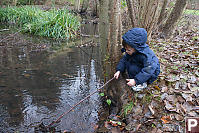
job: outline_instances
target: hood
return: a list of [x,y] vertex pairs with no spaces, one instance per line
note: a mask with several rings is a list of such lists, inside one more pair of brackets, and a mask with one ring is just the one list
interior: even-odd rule
[[131,29],[122,36],[124,37],[122,37],[124,41],[132,47],[139,52],[142,52],[144,48],[148,47],[147,43],[146,45],[147,37],[147,31],[143,28],[133,28]]

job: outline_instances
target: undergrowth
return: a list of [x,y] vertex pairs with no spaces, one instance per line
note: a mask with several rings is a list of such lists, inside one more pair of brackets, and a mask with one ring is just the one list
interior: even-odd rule
[[67,39],[72,38],[77,35],[77,32],[80,27],[80,23],[77,17],[75,16],[66,9],[62,9],[56,10],[58,9],[53,9],[48,11],[44,11],[36,7],[24,6],[20,7],[14,7],[0,8],[0,22],[11,24],[15,24],[20,27],[23,32],[27,32],[36,35],[57,38]]

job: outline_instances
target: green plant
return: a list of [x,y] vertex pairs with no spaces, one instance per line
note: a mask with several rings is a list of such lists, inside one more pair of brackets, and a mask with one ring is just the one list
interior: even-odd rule
[[151,126],[153,127],[151,128],[153,128],[157,127],[156,126],[153,122]]
[[[106,99],[106,102],[110,107],[111,103],[111,99]],[[98,95],[102,96],[105,96],[105,94],[103,92]]]
[[184,11],[184,15],[185,14],[198,15],[199,15],[199,10],[193,10],[187,9]]
[[127,5],[126,0],[122,0],[121,3],[121,8],[123,8],[127,7]]
[[17,0],[17,5],[29,5],[34,4],[34,0]]
[[151,94],[146,93],[148,94],[145,94],[142,100],[142,103],[150,103],[151,102],[154,95],[150,93]]
[[110,106],[111,102],[110,98],[109,100],[108,98],[106,101],[109,106]]
[[104,93],[101,93],[98,95],[103,96],[104,96]]
[[130,113],[135,104],[134,103],[133,99],[132,101],[131,101],[124,106],[123,111],[124,116],[125,116],[129,113]]
[[77,17],[72,14],[66,9],[61,9],[59,10],[53,9],[49,11],[44,11],[38,8],[34,7],[26,6],[22,6],[24,7],[14,7],[0,8],[0,21],[3,22],[11,23],[15,24],[21,28],[23,32],[26,32],[37,35],[49,37],[67,39],[75,37],[77,34],[77,32],[80,27],[80,23]]

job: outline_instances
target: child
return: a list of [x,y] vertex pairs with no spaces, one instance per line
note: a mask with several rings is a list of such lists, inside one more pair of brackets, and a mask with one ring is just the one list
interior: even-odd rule
[[130,79],[126,79],[127,81],[127,85],[131,86],[134,91],[138,91],[142,90],[147,87],[147,84],[150,84],[156,80],[160,72],[160,66],[158,58],[156,56],[146,43],[147,39],[147,33],[145,29],[141,28],[133,28],[127,32],[122,36],[123,40],[122,44],[124,48],[122,50],[126,52],[122,59],[119,62],[116,68],[116,72],[117,71],[114,75],[114,76],[117,80],[121,72],[125,72],[125,70],[127,70],[129,78]]

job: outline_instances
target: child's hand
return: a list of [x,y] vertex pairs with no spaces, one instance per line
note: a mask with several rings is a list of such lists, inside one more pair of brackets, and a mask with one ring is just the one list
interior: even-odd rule
[[120,72],[121,71],[117,71],[114,75],[114,78],[117,79],[119,78]]
[[136,85],[136,83],[134,79],[126,79],[127,83],[128,81],[127,85],[131,86],[131,87]]

